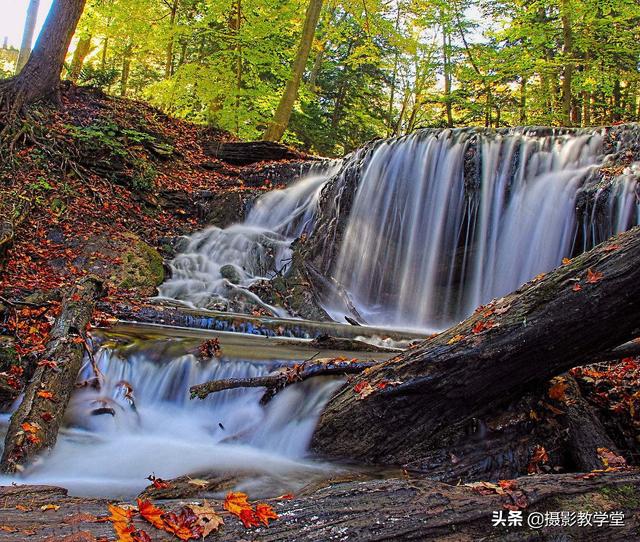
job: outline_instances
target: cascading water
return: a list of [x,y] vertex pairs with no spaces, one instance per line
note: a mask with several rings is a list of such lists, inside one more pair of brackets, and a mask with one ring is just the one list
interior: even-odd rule
[[[75,494],[117,497],[133,497],[149,483],[144,479],[152,473],[165,479],[187,474],[196,477],[202,473],[245,473],[254,493],[271,482],[259,479],[265,477],[278,482],[272,491],[294,491],[314,476],[327,472],[327,465],[304,460],[306,449],[321,409],[341,381],[333,379],[295,385],[280,393],[264,408],[259,403],[263,389],[240,389],[216,393],[203,400],[189,400],[189,387],[212,379],[243,378],[264,375],[275,367],[290,363],[275,359],[257,359],[232,356],[202,361],[193,356],[181,339],[164,337],[140,342],[133,333],[118,347],[107,343],[97,351],[96,360],[103,377],[99,391],[89,385],[76,391],[66,412],[65,426],[52,453],[41,462],[30,468],[18,481],[28,483],[61,485]],[[92,367],[88,363],[79,378],[80,382],[94,378]],[[17,479],[0,477],[0,484],[12,484]]]
[[[463,319],[479,305],[513,290],[528,280],[559,265],[562,259],[583,251],[639,222],[637,163],[607,183],[594,173],[606,161],[603,131],[563,132],[518,129],[496,132],[479,130],[425,130],[405,137],[379,142],[347,157],[327,173],[308,176],[287,189],[267,194],[259,199],[245,222],[222,230],[213,227],[191,237],[185,250],[172,263],[173,277],[161,287],[161,295],[201,307],[215,307],[238,293],[256,303],[256,296],[245,288],[281,268],[290,256],[290,242],[302,233],[316,235],[315,244],[324,253],[312,257],[328,278],[324,309],[339,322],[354,308],[369,324],[434,331]],[[229,264],[234,272],[236,285],[229,281]],[[319,221],[325,225],[312,234]]]
[[[518,131],[502,134],[449,130],[437,132],[429,131],[380,144],[364,164],[337,258],[332,268],[333,278],[347,290],[358,311],[369,323],[423,329],[442,329],[464,318],[479,305],[516,289],[520,284],[561,264],[561,260],[637,223],[639,217],[636,190],[637,176],[620,177],[606,190],[607,208],[600,220],[584,221],[591,236],[583,234],[580,247],[575,204],[592,170],[602,162],[602,136],[596,133],[539,136]],[[327,308],[338,317],[346,312],[340,296],[332,296]]]
[[[171,278],[160,287],[160,298],[174,299],[191,306],[226,309],[228,300],[233,297],[247,297],[252,303],[262,304],[258,298],[246,288],[258,280],[272,278],[273,274],[287,264],[291,256],[290,243],[303,234],[312,232],[314,218],[320,193],[327,179],[335,169],[335,165],[324,165],[310,171],[307,176],[289,188],[270,192],[260,197],[250,211],[244,223],[233,225],[225,229],[211,227],[190,237],[185,248],[171,263]],[[265,306],[272,312],[280,316],[286,316],[286,312],[276,307]]]

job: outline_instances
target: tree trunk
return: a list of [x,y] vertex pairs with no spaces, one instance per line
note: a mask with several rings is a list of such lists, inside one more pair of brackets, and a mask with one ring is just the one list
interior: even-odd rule
[[33,51],[24,67],[18,75],[0,87],[0,93],[5,101],[4,107],[12,114],[16,114],[26,106],[43,99],[50,98],[57,94],[61,73],[68,48],[87,0],[55,0],[48,15],[41,33]]
[[527,121],[527,87],[528,79],[525,75],[521,78],[520,89],[520,101],[519,105],[520,115],[520,121],[519,121],[522,126],[526,125]]
[[121,78],[120,89],[120,96],[125,97],[127,93],[129,79],[131,66],[132,45],[128,44],[124,50],[123,61]]
[[[313,438],[313,448],[321,453],[333,456],[347,456],[372,462],[419,464],[441,446],[444,437],[454,424],[461,426],[495,412],[555,376],[635,337],[640,319],[640,269],[636,264],[640,257],[640,226],[598,247],[551,272],[524,285],[518,291],[479,309],[465,321],[426,341],[420,346],[381,364],[342,388],[326,407]],[[352,388],[370,385],[374,391],[363,399]]]
[[562,0],[561,5],[561,15],[563,35],[563,60],[564,64],[563,68],[562,91],[562,113],[563,123],[567,126],[572,126],[572,82],[574,67],[571,57],[573,53],[573,33],[571,17],[571,0]]
[[91,35],[87,35],[89,36],[83,37],[79,40],[73,55],[70,71],[69,78],[73,83],[77,83],[79,77],[82,71],[85,59],[91,50]]
[[73,289],[51,331],[48,345],[43,357],[25,391],[24,397],[18,409],[12,416],[5,440],[4,450],[0,464],[0,470],[6,473],[12,473],[23,469],[38,454],[54,446],[63,417],[81,367],[85,350],[83,334],[86,327],[90,321],[95,303],[102,290],[101,284],[91,277],[81,280]]
[[27,62],[32,50],[33,39],[35,32],[35,28],[40,4],[40,0],[30,0],[28,7],[23,34],[20,50],[16,65],[16,74],[19,74],[22,69]]
[[310,0],[306,15],[301,38],[293,66],[291,78],[288,82],[273,119],[269,125],[263,137],[264,141],[279,141],[282,137],[287,128],[294,105],[297,99],[298,91],[302,77],[311,49],[316,29],[320,16],[323,4],[323,0]]
[[174,56],[173,52],[174,44],[174,38],[173,33],[179,4],[179,0],[174,0],[171,6],[170,10],[169,32],[170,30],[169,42],[167,46],[165,68],[165,78],[167,79],[173,75],[173,64]]
[[[451,89],[450,56],[450,40],[448,31],[447,31],[445,23],[443,22],[442,30],[443,34],[443,66],[444,88],[444,95],[447,127],[452,128],[454,124],[452,112]],[[445,17],[444,16],[441,12],[441,17]]]
[[[235,542],[249,539],[255,542],[325,542],[329,540],[368,542],[414,541],[457,542],[475,541],[548,542],[563,540],[625,542],[636,540],[640,524],[637,471],[608,472],[590,478],[578,477],[572,474],[527,476],[512,481],[506,491],[498,487],[450,485],[408,475],[388,474],[380,479],[370,477],[344,474],[333,480],[311,483],[292,499],[267,499],[280,518],[269,523],[269,527],[247,530],[237,518],[225,517],[225,526],[209,538],[218,542]],[[4,529],[1,537],[4,542],[44,541],[71,542],[113,539],[113,524],[95,519],[106,514],[109,501],[105,499],[68,496],[67,490],[51,486],[0,486]],[[550,524],[539,530],[528,528],[526,518],[530,512],[559,511],[559,504],[572,511],[573,522],[563,526]],[[189,497],[174,497],[157,505],[178,514],[183,502],[206,497],[215,510],[222,510],[222,501],[212,498],[207,489],[194,492],[195,485],[185,482]],[[589,518],[582,524],[575,521],[577,511],[622,511],[621,525],[598,525]],[[157,530],[134,513],[134,527],[145,530],[154,542],[174,542],[178,539],[173,534]],[[503,518],[512,517],[507,509],[522,509],[523,526],[492,525],[492,519],[498,515]],[[153,495],[170,493],[168,489],[153,491]],[[49,508],[52,503],[61,508],[53,511]]]

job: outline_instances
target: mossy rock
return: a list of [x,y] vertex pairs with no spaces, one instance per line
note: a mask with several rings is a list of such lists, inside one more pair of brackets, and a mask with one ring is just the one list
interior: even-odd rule
[[4,372],[9,370],[12,365],[20,365],[21,367],[20,359],[11,341],[7,339],[5,342],[4,338],[0,337],[0,372]]
[[121,257],[122,263],[112,280],[119,288],[130,289],[153,289],[160,285],[164,280],[165,276],[162,257],[158,251],[143,241],[133,234],[126,234],[126,238],[131,240],[129,249]]

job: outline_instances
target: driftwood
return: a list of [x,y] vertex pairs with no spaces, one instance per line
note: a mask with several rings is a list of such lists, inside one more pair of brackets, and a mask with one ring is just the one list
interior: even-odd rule
[[63,416],[82,364],[85,348],[83,333],[91,318],[96,300],[102,294],[102,284],[94,278],[86,278],[79,281],[63,304],[62,310],[50,333],[50,339],[43,357],[26,388],[23,401],[11,418],[0,466],[3,472],[12,473],[23,469],[38,454],[54,446]]
[[207,155],[233,165],[247,165],[264,161],[273,161],[289,159],[299,159],[304,158],[304,155],[280,143],[259,141],[257,142],[237,142],[223,143],[213,141],[203,144],[204,151]]
[[[483,419],[503,410],[528,391],[538,389],[548,380],[636,337],[640,320],[640,228],[636,228],[601,245],[552,272],[531,281],[512,294],[481,308],[467,320],[424,342],[419,346],[375,367],[342,388],[332,399],[321,416],[312,444],[314,451],[334,457],[348,457],[373,462],[410,464],[426,472],[430,472],[433,453],[449,441],[461,441],[464,436],[482,439]],[[369,385],[375,390],[364,398],[354,390]],[[503,440],[496,444],[507,447],[511,444]],[[453,464],[461,458],[449,458]]]
[[191,398],[205,399],[211,393],[238,388],[255,387],[265,387],[267,390],[261,401],[262,404],[266,403],[277,393],[289,385],[317,376],[329,376],[353,374],[357,374],[368,368],[374,366],[377,362],[369,361],[356,361],[325,359],[318,359],[305,362],[299,365],[278,370],[266,376],[238,379],[229,379],[212,381],[190,387]]
[[[574,475],[545,475],[524,477],[514,481],[513,488],[501,494],[488,489],[449,485],[422,478],[411,477],[378,479],[346,478],[313,485],[304,490],[292,500],[261,499],[271,504],[280,518],[265,526],[247,530],[237,518],[226,515],[224,527],[210,539],[222,542],[242,540],[261,542],[313,542],[358,540],[363,542],[384,541],[429,541],[470,542],[478,540],[543,541],[571,540],[592,541],[636,541],[640,522],[637,493],[640,488],[637,471],[605,473],[588,479]],[[114,536],[112,523],[95,521],[97,517],[108,515],[106,499],[71,497],[64,489],[44,486],[0,487],[0,511],[3,542],[68,542],[89,541]],[[547,527],[537,530],[526,527],[526,519],[531,512],[559,512],[564,510],[590,512],[620,511],[625,515],[621,526],[597,525]],[[527,508],[523,509],[524,527],[491,526],[493,514],[501,512],[507,517],[506,506],[514,506],[514,501]],[[152,540],[159,542],[176,541],[175,536],[157,530],[136,515],[134,522],[136,528],[145,530]],[[179,501],[155,502],[165,509],[175,511],[182,505]],[[215,510],[222,511],[222,503],[212,498],[208,500]],[[60,508],[41,510],[51,503]]]

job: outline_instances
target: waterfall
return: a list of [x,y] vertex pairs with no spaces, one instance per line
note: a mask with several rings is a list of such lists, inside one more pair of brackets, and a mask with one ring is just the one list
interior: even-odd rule
[[256,281],[273,276],[287,264],[292,240],[303,234],[311,236],[311,263],[328,277],[323,308],[339,322],[354,308],[368,324],[424,330],[441,330],[469,315],[477,306],[512,291],[536,275],[551,270],[563,261],[638,223],[638,163],[612,175],[604,175],[600,168],[614,158],[616,135],[609,138],[604,130],[580,131],[542,129],[480,130],[423,130],[404,137],[374,142],[323,172],[316,171],[286,189],[269,193],[259,198],[245,222],[222,230],[213,227],[192,236],[183,252],[172,262],[172,278],[161,287],[161,296],[176,299],[198,307],[218,307],[240,291],[255,302],[255,294],[247,290]]
[[[427,131],[377,145],[363,166],[336,260],[331,269],[333,277],[350,294],[353,304],[368,323],[436,330],[445,328],[469,315],[477,306],[512,291],[526,281],[559,265],[564,257],[568,257],[636,224],[639,216],[635,185],[638,176],[622,176],[594,196],[594,206],[602,216],[592,215],[583,219],[582,246],[578,246],[579,230],[576,207],[581,191],[589,190],[588,178],[602,162],[602,136],[598,133],[538,135],[521,131],[498,133],[446,130],[437,132]],[[330,295],[326,306],[337,318],[346,313],[340,297]],[[597,203],[598,198],[606,199],[605,208]]]

